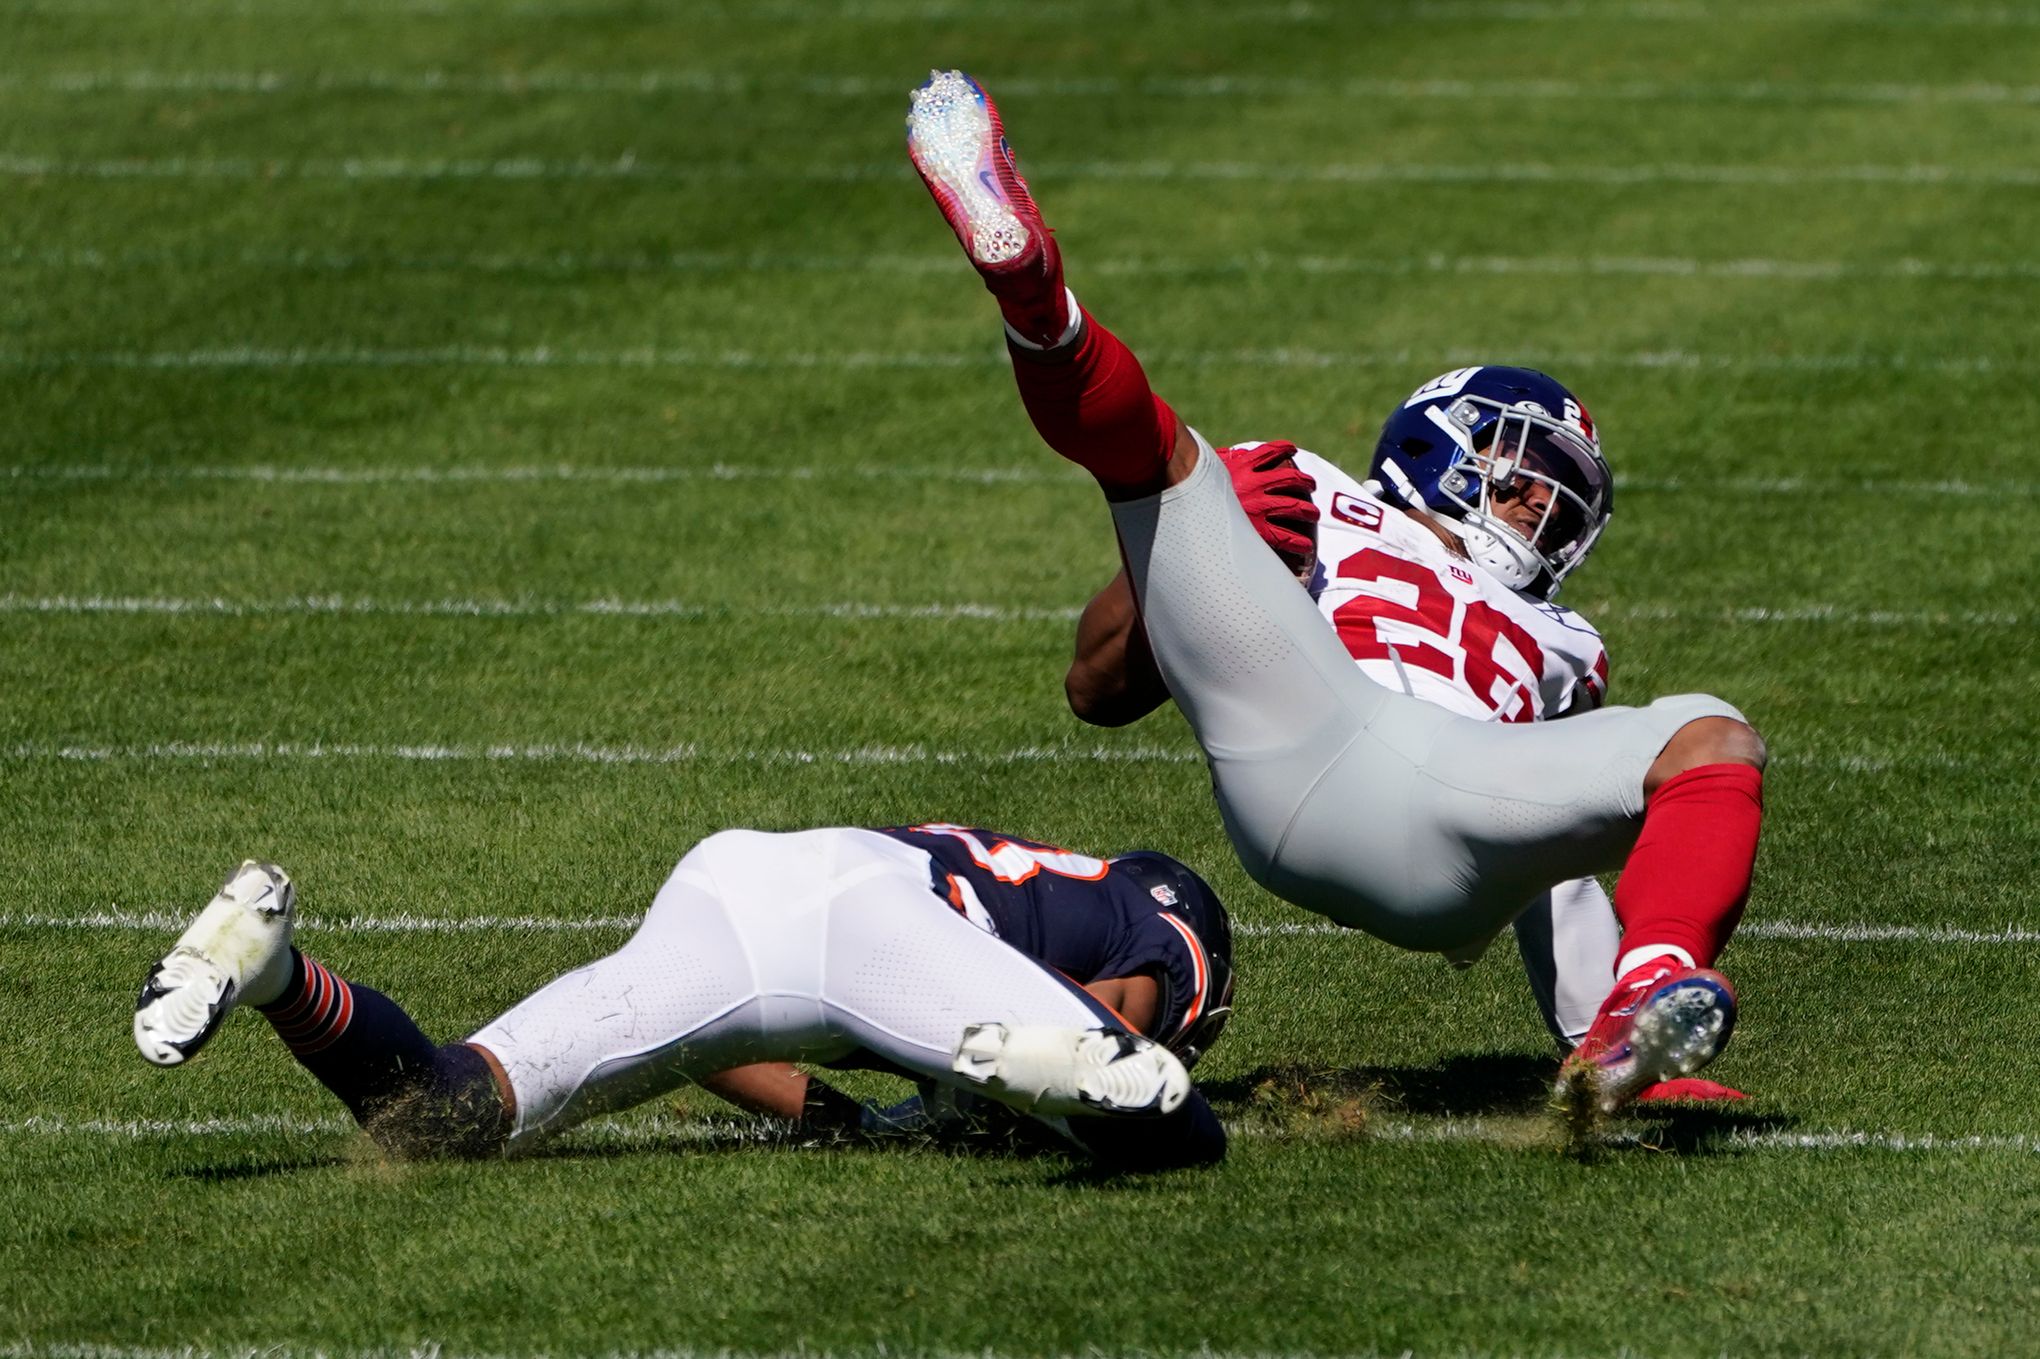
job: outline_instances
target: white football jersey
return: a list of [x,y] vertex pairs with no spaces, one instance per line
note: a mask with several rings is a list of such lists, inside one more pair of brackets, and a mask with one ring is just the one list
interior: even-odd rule
[[1605,699],[1608,680],[1607,650],[1597,630],[1572,610],[1511,589],[1481,568],[1450,551],[1437,536],[1324,458],[1299,449],[1295,462],[1316,484],[1318,562],[1310,592],[1365,675],[1385,686],[1473,718],[1516,722],[1542,720],[1597,706]]

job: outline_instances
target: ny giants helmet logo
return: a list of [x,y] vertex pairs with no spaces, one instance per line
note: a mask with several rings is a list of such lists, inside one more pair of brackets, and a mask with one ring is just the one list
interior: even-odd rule
[[1569,396],[1565,399],[1562,418],[1565,423],[1579,429],[1594,449],[1599,450],[1598,436],[1594,422],[1589,411],[1575,398]]

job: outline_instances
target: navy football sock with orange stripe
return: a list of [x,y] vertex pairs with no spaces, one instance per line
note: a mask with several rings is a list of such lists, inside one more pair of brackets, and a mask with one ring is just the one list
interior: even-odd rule
[[435,1045],[397,1004],[378,991],[346,981],[294,948],[292,978],[276,1000],[259,1008],[300,1063],[346,1104],[359,1124],[387,1150],[401,1155],[482,1154],[498,1149],[510,1129],[493,1074],[479,1051],[465,1044]]

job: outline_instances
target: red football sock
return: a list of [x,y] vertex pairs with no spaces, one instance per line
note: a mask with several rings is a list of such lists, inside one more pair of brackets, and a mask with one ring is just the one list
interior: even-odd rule
[[1066,349],[1040,353],[1009,345],[1022,400],[1040,436],[1058,453],[1085,468],[1108,490],[1141,487],[1159,478],[1174,449],[1179,422],[1173,410],[1154,393],[1138,360],[1118,338],[1084,311],[1080,337]]
[[1749,894],[1762,814],[1762,771],[1742,763],[1719,763],[1692,768],[1662,783],[1647,801],[1642,831],[1622,871],[1614,897],[1614,909],[1623,929],[1621,946],[1627,958],[1655,945],[1683,948],[1698,967],[1711,966],[1739,921]]

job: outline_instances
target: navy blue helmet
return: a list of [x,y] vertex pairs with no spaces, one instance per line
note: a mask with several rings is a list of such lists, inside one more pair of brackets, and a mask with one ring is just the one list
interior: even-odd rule
[[1217,1041],[1231,1013],[1233,974],[1229,916],[1216,894],[1198,874],[1175,859],[1155,851],[1137,851],[1110,860],[1113,872],[1125,875],[1158,906],[1157,917],[1183,937],[1188,948],[1172,955],[1171,965],[1163,970],[1164,1001],[1155,1036],[1189,1067]]
[[[1512,587],[1546,598],[1585,560],[1612,514],[1612,479],[1591,417],[1583,403],[1555,379],[1533,369],[1489,365],[1456,369],[1422,385],[1389,417],[1382,430],[1368,474],[1388,502],[1430,512],[1460,536],[1470,556]],[[1512,511],[1522,527],[1510,524],[1499,511],[1526,501],[1530,512]]]

